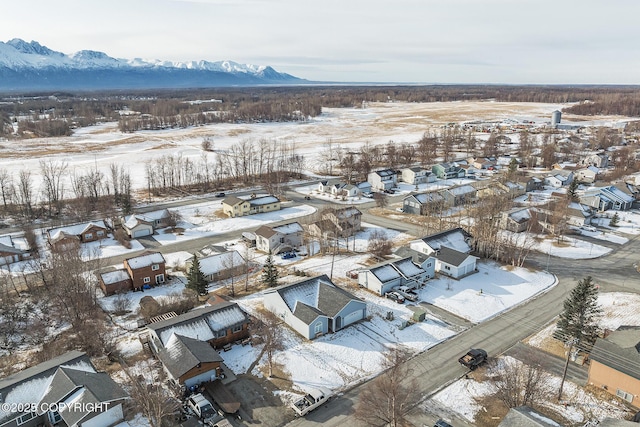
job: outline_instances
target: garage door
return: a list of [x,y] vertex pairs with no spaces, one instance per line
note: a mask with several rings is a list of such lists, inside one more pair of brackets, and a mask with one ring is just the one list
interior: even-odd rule
[[362,319],[363,319],[364,310],[362,308],[361,310],[357,310],[349,314],[344,317],[344,322],[343,327],[345,327],[350,324],[358,321]]
[[133,237],[134,238],[142,237],[150,235],[150,233],[148,229],[143,229],[134,231],[132,238]]

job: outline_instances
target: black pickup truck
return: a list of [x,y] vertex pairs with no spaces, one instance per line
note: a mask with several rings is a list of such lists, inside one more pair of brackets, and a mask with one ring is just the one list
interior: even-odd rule
[[487,360],[487,351],[480,349],[471,349],[463,356],[458,359],[459,363],[471,370],[475,370],[479,366]]

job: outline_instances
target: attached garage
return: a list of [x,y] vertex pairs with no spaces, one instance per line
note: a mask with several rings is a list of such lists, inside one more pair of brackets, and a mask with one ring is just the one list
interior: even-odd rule
[[365,318],[364,317],[365,309],[359,309],[347,314],[344,318],[343,327],[345,327],[351,324],[361,320]]
[[146,228],[142,229],[134,230],[133,233],[132,237],[134,238],[138,238],[148,236],[153,234],[152,229],[147,229]]

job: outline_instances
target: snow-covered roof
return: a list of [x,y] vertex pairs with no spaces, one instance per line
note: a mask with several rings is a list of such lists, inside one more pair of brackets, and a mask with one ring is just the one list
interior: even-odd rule
[[392,281],[401,278],[400,274],[390,263],[385,265],[381,266],[370,269],[370,271],[380,282],[384,283]]
[[48,233],[51,239],[56,240],[64,234],[77,236],[81,235],[85,232],[93,227],[96,227],[106,229],[105,222],[101,220],[99,221],[94,221],[86,223],[77,224],[63,227],[55,228],[48,230]]
[[341,219],[350,218],[354,216],[361,215],[361,211],[354,207],[344,207],[346,208],[338,209],[333,212],[336,217]]
[[456,228],[438,233],[422,238],[421,240],[434,250],[438,250],[442,247],[445,246],[458,251],[467,253],[470,252],[471,248],[467,242],[469,235],[461,228]]
[[121,282],[129,279],[129,275],[127,271],[123,269],[114,271],[100,274],[102,280],[105,285]]
[[199,259],[200,269],[203,274],[208,275],[214,274],[227,269],[239,266],[244,264],[244,258],[236,251],[222,253],[213,255]]
[[444,197],[438,192],[433,191],[435,192],[421,193],[423,194],[417,194],[414,196],[417,201],[422,204],[433,202],[436,202],[444,200]]
[[132,269],[136,269],[143,268],[149,266],[153,264],[161,264],[166,262],[162,254],[158,252],[152,252],[150,253],[146,253],[142,255],[136,257],[130,258],[126,260],[129,265]]
[[246,313],[235,303],[228,302],[209,307],[199,308],[172,318],[148,325],[149,329],[154,331],[165,346],[173,333],[190,338],[207,341],[214,339],[216,336],[216,332],[228,329],[236,325],[242,324],[248,321]]
[[454,187],[447,189],[448,192],[454,195],[462,195],[476,192],[476,190],[473,186],[469,185],[461,185],[463,186]]
[[521,223],[531,219],[531,213],[529,209],[530,208],[514,208],[513,210],[509,212],[508,216],[513,220],[518,223]]
[[402,259],[385,263],[381,265],[371,268],[370,271],[380,282],[385,283],[402,278],[411,278],[419,275],[425,272],[422,268],[414,264],[411,257],[407,257]]
[[269,204],[278,202],[280,201],[277,197],[273,196],[261,196],[263,197],[258,197],[253,199],[249,199],[250,205],[257,206]]
[[275,231],[282,234],[294,234],[292,233],[302,232],[303,230],[302,226],[297,222],[293,222],[293,223],[286,224],[271,228]]

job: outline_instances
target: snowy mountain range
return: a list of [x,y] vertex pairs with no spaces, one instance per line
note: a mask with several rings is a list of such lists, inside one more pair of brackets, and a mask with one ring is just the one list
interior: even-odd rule
[[52,50],[35,41],[27,42],[21,39],[13,39],[5,43],[0,41],[0,90],[10,90],[82,89],[86,90],[111,89],[179,88],[301,84],[307,81],[287,74],[278,72],[269,66],[259,66],[248,64],[240,64],[230,61],[219,61],[215,62],[203,61],[176,62],[135,58],[131,60],[113,58],[102,52],[87,50],[83,50],[69,55]]

